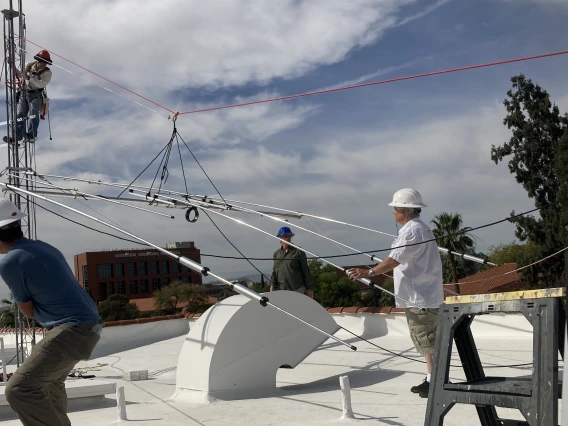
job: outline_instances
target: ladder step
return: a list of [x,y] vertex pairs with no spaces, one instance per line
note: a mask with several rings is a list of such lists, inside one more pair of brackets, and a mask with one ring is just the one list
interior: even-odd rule
[[448,384],[444,385],[444,389],[457,392],[482,393],[501,394],[507,394],[512,396],[516,395],[521,396],[532,396],[532,383],[531,379],[521,378],[493,377],[484,377],[486,378],[465,382]]
[[[504,390],[504,393],[509,393],[527,396],[531,396],[530,387],[528,393],[526,390],[526,386],[532,384],[532,379],[528,377],[526,378],[513,378],[491,377],[485,377],[487,378],[475,381],[448,384],[443,386],[445,390],[471,392],[487,392],[486,388],[490,387],[492,393],[495,388]],[[563,381],[559,379],[558,384],[558,398],[562,400]],[[510,383],[504,384],[498,384],[503,381],[507,381]]]
[[498,419],[497,421],[500,426],[531,426],[528,422],[520,420],[499,419]]

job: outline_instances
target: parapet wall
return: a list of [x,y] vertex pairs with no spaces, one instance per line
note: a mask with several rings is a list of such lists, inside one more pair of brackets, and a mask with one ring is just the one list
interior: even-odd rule
[[[192,318],[193,314],[185,315],[180,314],[160,317],[146,318],[135,320],[130,320],[109,322],[105,323],[101,334],[101,338],[94,351],[90,359],[101,357],[147,345],[161,341],[185,335],[189,332],[189,326],[188,317]],[[4,344],[8,347],[15,347],[16,341],[15,329],[0,329],[0,335],[4,340]],[[36,342],[42,340],[44,329],[38,328],[36,331]],[[25,330],[30,335],[32,330]]]
[[[202,315],[190,313],[132,320],[109,322],[105,323],[101,336],[101,340],[92,355],[92,359],[135,348],[188,334],[190,326]],[[398,308],[352,307],[327,308],[327,310],[337,324],[367,339],[377,338],[385,336],[409,338],[407,323],[403,310]],[[508,314],[495,313],[477,317],[471,325],[475,338],[532,339],[532,327],[522,314]],[[0,335],[7,347],[15,346],[15,329],[0,329]],[[43,329],[39,328],[36,331],[36,342],[42,339]],[[339,337],[353,337],[346,332],[341,330],[335,335]],[[26,331],[31,334],[31,329]]]
[[[368,307],[339,307],[327,309],[337,324],[367,339],[386,336],[395,337],[409,338],[408,327],[403,309],[388,307],[384,308]],[[532,326],[522,314],[511,314],[493,313],[489,315],[476,316],[471,328],[475,338],[532,339]],[[201,314],[191,314],[187,317],[190,324],[198,319]],[[340,330],[335,336],[348,336],[349,334]]]

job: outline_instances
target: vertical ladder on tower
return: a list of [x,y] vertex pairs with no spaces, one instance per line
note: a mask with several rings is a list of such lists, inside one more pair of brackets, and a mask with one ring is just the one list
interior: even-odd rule
[[[26,96],[25,92],[20,94],[20,77],[24,79],[24,74],[26,59],[26,31],[25,16],[22,11],[22,0],[18,0],[18,10],[13,9],[13,0],[9,0],[9,9],[2,10],[4,21],[4,61],[6,96],[6,109],[8,152],[8,167],[2,174],[8,175],[8,184],[31,191],[35,190],[35,182],[29,179],[33,176],[25,176],[24,172],[35,170],[35,144],[29,142],[25,137],[21,142],[17,142],[17,106],[19,96]],[[14,305],[16,332],[17,362],[18,366],[22,363],[35,343],[35,321],[23,316],[15,303]],[[22,228],[25,237],[32,239],[37,239],[36,220],[36,207],[30,197],[14,193],[9,193],[10,198],[27,216],[21,220]],[[22,117],[23,122],[27,127],[29,121],[27,117]]]

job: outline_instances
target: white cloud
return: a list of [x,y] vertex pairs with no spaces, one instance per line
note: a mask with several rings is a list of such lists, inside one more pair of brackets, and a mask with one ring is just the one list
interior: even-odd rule
[[[311,116],[318,112],[318,106],[305,102],[299,105],[295,105],[284,102],[275,102],[222,110],[212,113],[192,115],[187,121],[183,116],[180,125],[180,129],[189,134],[193,138],[207,144],[227,143],[227,138],[235,144],[242,140],[251,140],[255,142],[261,142],[271,136],[286,130],[296,128]],[[279,93],[271,92],[262,92],[252,97],[245,98],[241,97],[235,98],[234,103],[243,103],[268,98],[278,97]],[[195,108],[203,108],[205,105],[196,105]]]
[[334,85],[325,87],[317,90],[328,90],[346,86],[356,85],[378,77],[387,74],[415,65],[419,61],[412,61],[396,66],[391,66],[383,68],[371,73],[368,73],[354,79],[343,81]]
[[[222,87],[252,83],[264,84],[275,78],[291,78],[303,75],[319,66],[336,63],[344,59],[352,49],[372,44],[387,30],[395,25],[400,8],[416,0],[313,0],[307,1],[285,0],[276,2],[242,1],[212,1],[208,2],[172,0],[144,3],[134,0],[86,3],[69,0],[61,0],[48,3],[33,1],[26,3],[28,39],[131,88],[156,96],[166,90],[178,90],[190,87]],[[83,71],[55,57],[55,62],[81,74]],[[35,47],[28,43],[28,50],[35,51]],[[58,86],[59,74],[52,85]]]
[[[303,172],[303,166],[299,153],[287,155],[271,152],[264,145],[255,150],[227,149],[219,151],[209,151],[214,155],[214,159],[203,163],[205,170],[214,171],[215,181],[237,183],[246,186],[253,190],[252,185],[260,188],[268,186]],[[198,178],[203,173],[199,170],[194,169],[193,177]]]
[[[104,108],[111,113],[100,117],[100,97],[94,96],[97,101],[69,111],[53,111],[52,124],[53,141],[44,140],[47,131],[47,121],[40,124],[41,137],[36,148],[38,171],[45,173],[52,173],[63,168],[74,172],[89,170],[122,179],[132,179],[164,147],[171,137],[172,122],[151,116],[144,110],[118,107],[120,101],[104,104]],[[297,127],[318,111],[319,106],[305,102],[298,105],[286,103],[273,103],[196,115],[178,121],[177,128],[184,141],[196,152],[208,146],[237,146],[244,142],[261,143],[271,136]],[[177,146],[172,161],[179,165]],[[181,149],[185,156],[189,154],[180,139]],[[158,167],[159,159],[154,163],[153,170]]]
[[434,11],[444,5],[448,3],[453,0],[437,0],[435,3],[429,6],[422,11],[411,16],[406,17],[396,24],[397,26],[401,26],[413,21],[421,18]]

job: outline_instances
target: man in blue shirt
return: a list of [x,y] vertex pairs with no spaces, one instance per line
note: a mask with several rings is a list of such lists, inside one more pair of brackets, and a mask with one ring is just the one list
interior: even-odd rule
[[95,303],[77,281],[61,252],[45,242],[24,238],[19,221],[26,216],[6,197],[0,201],[0,253],[5,255],[0,261],[0,275],[9,288],[20,310],[26,317],[34,318],[48,331],[43,339],[33,346],[31,353],[9,381],[5,391],[6,399],[24,425],[71,425],[67,413],[67,399],[64,382],[71,371],[79,361],[88,359],[99,340],[102,326]]

